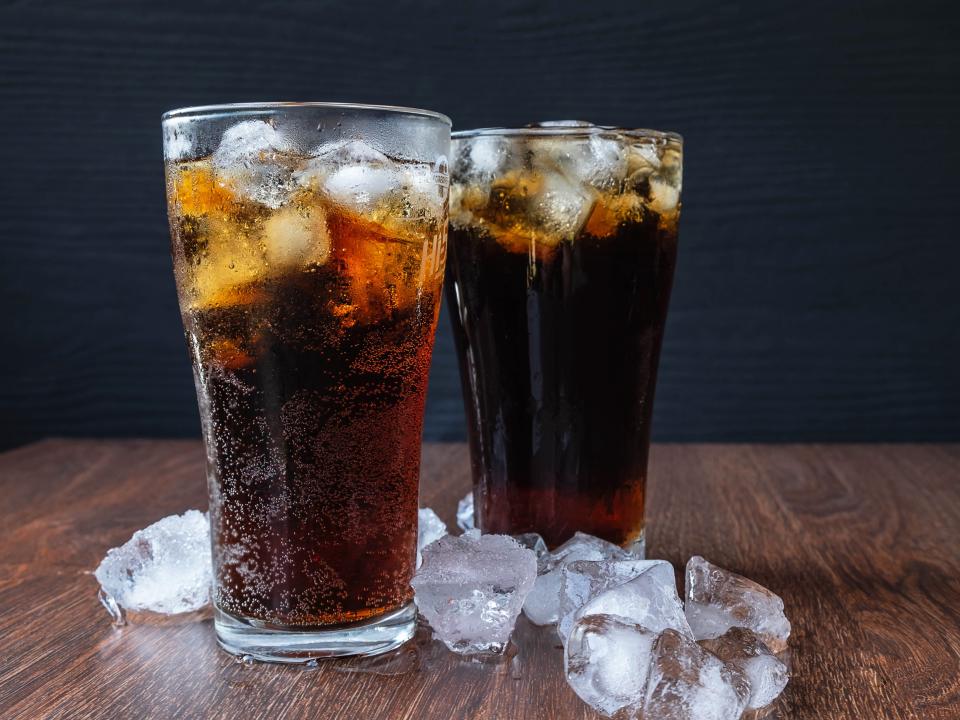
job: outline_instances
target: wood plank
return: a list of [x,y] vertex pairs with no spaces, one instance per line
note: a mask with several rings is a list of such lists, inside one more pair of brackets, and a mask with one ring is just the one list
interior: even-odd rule
[[[494,663],[451,655],[422,627],[415,642],[385,658],[323,662],[316,671],[274,666],[246,667],[216,648],[209,616],[111,627],[96,600],[91,571],[107,547],[123,542],[133,531],[167,514],[206,504],[200,444],[187,441],[52,441],[0,454],[0,658],[0,718],[193,717],[362,718],[596,719],[563,682],[561,654],[552,631],[519,620],[514,654]],[[773,715],[784,719],[863,718],[954,720],[960,708],[960,445],[658,445],[653,448],[649,508],[650,554],[680,564],[695,552],[781,592],[794,627],[791,646],[794,677]],[[421,499],[452,525],[456,501],[469,487],[465,446],[428,444],[424,451]]]

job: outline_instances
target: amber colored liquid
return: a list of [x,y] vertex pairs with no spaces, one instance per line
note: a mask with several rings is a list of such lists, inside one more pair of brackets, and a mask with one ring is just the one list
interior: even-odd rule
[[658,361],[676,258],[676,221],[668,224],[649,211],[643,221],[621,224],[606,238],[584,234],[542,256],[508,250],[479,229],[450,227],[447,287],[465,397],[474,483],[476,522],[485,533],[539,532],[552,548],[580,530],[625,546],[643,533],[645,489],[651,416]]
[[[440,279],[425,280],[420,268],[420,245],[395,241],[360,221],[330,213],[328,219],[332,250],[326,264],[270,276],[233,290],[225,303],[212,307],[184,310],[184,325],[192,351],[207,450],[215,566],[215,603],[230,614],[284,626],[338,625],[378,615],[410,602],[416,550],[419,461],[424,400],[439,301]],[[376,265],[402,264],[407,252],[416,282],[386,285]],[[190,245],[175,229],[175,255]]]

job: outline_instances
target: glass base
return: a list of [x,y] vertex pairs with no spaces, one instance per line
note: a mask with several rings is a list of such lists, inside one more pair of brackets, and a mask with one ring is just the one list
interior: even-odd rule
[[416,608],[412,601],[398,609],[373,619],[350,625],[323,629],[314,627],[301,629],[291,627],[282,629],[255,625],[255,621],[243,620],[215,608],[214,623],[218,642],[223,649],[236,656],[249,656],[258,661],[282,663],[303,663],[322,658],[357,655],[370,656],[388,652],[399,647],[413,637],[416,624]]

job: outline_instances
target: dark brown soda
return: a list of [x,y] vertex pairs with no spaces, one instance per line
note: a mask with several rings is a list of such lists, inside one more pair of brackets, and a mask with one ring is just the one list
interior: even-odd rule
[[525,252],[509,251],[479,227],[449,227],[447,294],[460,361],[474,481],[476,522],[485,533],[538,532],[552,548],[581,530],[624,546],[642,537],[650,423],[658,361],[676,259],[677,225],[648,210],[641,220],[622,223],[602,238],[585,233],[535,257]]
[[330,626],[362,620],[401,607],[412,599],[410,584],[415,564],[419,465],[423,407],[437,312],[439,283],[419,294],[415,302],[396,304],[396,292],[379,284],[365,307],[357,308],[360,281],[350,267],[370,259],[341,251],[351,243],[367,252],[390,238],[365,236],[363,228],[331,215],[329,221],[336,249],[327,265],[268,278],[238,289],[219,307],[185,311],[184,321],[193,355],[207,449],[217,608],[231,614],[277,626]]

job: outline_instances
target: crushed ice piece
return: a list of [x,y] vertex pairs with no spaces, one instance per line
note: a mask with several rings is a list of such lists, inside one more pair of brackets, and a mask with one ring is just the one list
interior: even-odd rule
[[474,497],[472,491],[466,494],[458,503],[457,511],[456,515],[458,528],[465,531],[475,528],[474,515]]
[[240,197],[276,209],[285,203],[295,187],[293,176],[296,163],[293,144],[269,123],[261,120],[251,120],[238,123],[225,131],[212,157],[213,164],[221,181]]
[[789,674],[787,666],[773,654],[760,637],[749,629],[736,627],[729,630],[721,637],[698,641],[702,647],[729,665],[737,667],[744,673],[750,684],[750,694],[748,709],[759,709],[771,704],[783,691],[789,680]]
[[419,567],[422,561],[421,551],[426,546],[444,536],[448,534],[447,526],[437,515],[431,508],[420,508],[418,512],[418,539],[417,566]]
[[209,521],[206,514],[195,510],[189,510],[182,515],[168,516],[133,534],[129,541],[117,548],[110,549],[94,573],[101,586],[101,601],[116,620],[115,607],[136,611],[147,611],[165,614],[176,614],[198,610],[209,603],[212,574]]
[[542,572],[545,568],[546,563],[549,562],[550,553],[546,544],[542,537],[537,533],[524,533],[512,536],[514,539],[523,546],[531,550],[536,554],[538,566],[538,573]]
[[566,564],[561,571],[561,583],[558,633],[564,643],[572,628],[575,613],[586,603],[604,591],[632,580],[646,572],[654,572],[658,574],[658,581],[665,585],[675,584],[673,567],[669,562],[661,560],[628,560],[598,561],[582,560]]
[[624,708],[635,708],[641,706],[644,698],[647,678],[656,634],[641,626],[612,616],[596,615],[579,620],[572,630],[564,651],[564,665],[567,682],[581,699],[606,716],[612,716]]
[[740,670],[726,664],[677,631],[668,629],[661,633],[654,644],[643,708],[643,717],[665,720],[738,720],[746,707],[750,693],[749,683]]
[[502,652],[506,647],[525,598],[532,587],[536,576],[536,557],[533,551],[521,546],[507,535],[480,535],[479,530],[469,530],[459,537],[446,535],[423,549],[423,564],[412,581],[417,606],[436,634],[451,650],[460,653]]
[[758,583],[714,565],[699,556],[692,556],[688,562],[686,569],[686,617],[697,640],[716,638],[725,633],[732,627],[745,627],[759,635],[773,653],[778,653],[786,649],[791,626],[784,614],[784,604],[780,597]]
[[523,609],[525,614],[535,625],[546,625],[556,623],[559,619],[561,573],[563,566],[577,560],[625,559],[629,555],[618,546],[586,533],[576,532],[574,536],[551,553],[544,562],[540,562],[540,571],[533,589],[528,596]]
[[655,633],[671,628],[693,641],[694,636],[689,626],[678,594],[672,567],[667,563],[656,563],[632,579],[604,590],[590,599],[574,612],[573,621],[596,614],[613,615],[641,625]]

